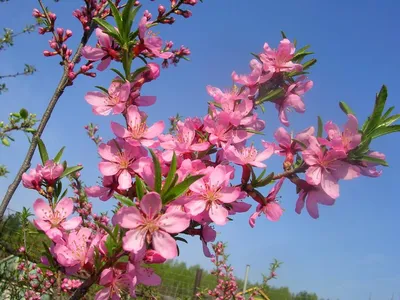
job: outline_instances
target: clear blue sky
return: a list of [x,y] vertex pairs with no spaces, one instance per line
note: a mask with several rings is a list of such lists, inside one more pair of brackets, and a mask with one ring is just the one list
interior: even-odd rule
[[[310,75],[315,87],[306,95],[307,112],[303,115],[291,114],[292,130],[300,130],[309,125],[315,125],[318,113],[326,120],[331,119],[340,124],[345,123],[345,117],[338,107],[338,101],[347,100],[362,122],[372,108],[375,93],[384,82],[389,88],[389,105],[399,105],[400,93],[398,82],[399,76],[400,20],[398,16],[400,2],[394,0],[380,1],[324,1],[206,0],[193,9],[194,15],[190,20],[179,19],[173,27],[165,26],[154,30],[160,30],[162,38],[189,46],[192,51],[192,60],[163,71],[159,79],[145,88],[144,94],[158,96],[156,105],[147,110],[151,121],[166,119],[178,111],[185,116],[204,115],[208,97],[205,88],[207,84],[228,88],[231,83],[230,75],[232,71],[247,72],[251,52],[260,52],[264,41],[277,46],[282,29],[291,38],[296,38],[300,45],[311,44],[319,61]],[[250,277],[252,281],[259,280],[274,257],[284,262],[275,285],[288,287],[297,292],[303,289],[316,292],[320,297],[345,300],[375,299],[382,300],[391,298],[400,299],[399,198],[395,191],[400,163],[398,152],[400,135],[380,139],[375,149],[385,153],[391,168],[385,169],[383,176],[377,179],[361,178],[341,184],[341,196],[333,207],[322,207],[320,220],[313,220],[304,212],[299,217],[294,211],[296,196],[292,186],[286,184],[280,196],[286,211],[280,222],[274,223],[259,218],[255,230],[247,225],[248,214],[236,217],[233,223],[219,229],[221,239],[229,242],[230,258],[238,276],[243,277],[246,263],[251,265]],[[43,137],[52,154],[63,145],[67,146],[65,157],[72,164],[85,162],[83,177],[89,185],[94,184],[99,174],[97,168],[98,159],[94,145],[86,136],[82,126],[91,121],[99,124],[104,139],[112,138],[108,118],[94,116],[83,98],[86,92],[92,90],[94,85],[107,85],[112,75],[108,72],[99,74],[96,80],[81,77],[64,94],[54,113]],[[32,34],[16,40],[15,48],[0,54],[0,74],[15,72],[23,68],[23,62],[34,64],[39,70],[36,75],[28,78],[7,81],[10,91],[0,97],[0,120],[5,119],[10,111],[18,111],[22,106],[41,115],[62,73],[57,58],[44,58],[41,54],[48,46],[49,37]],[[0,27],[20,28],[29,21],[34,2],[13,0],[5,4],[0,4]],[[8,179],[0,179],[0,195],[3,195],[25,154],[27,143],[25,137],[21,134],[15,136],[18,142],[8,149],[0,147],[0,162],[8,165],[11,172]],[[80,0],[61,0],[56,6],[48,0],[48,4],[58,12],[58,24],[79,33],[80,25],[71,15],[72,9],[81,5]],[[200,241],[194,239],[189,246],[182,246],[180,259],[192,264],[199,263],[206,267],[211,267],[202,254]],[[31,191],[19,189],[10,206],[15,209],[31,205],[37,195]],[[265,116],[267,131],[266,139],[271,139],[272,132],[279,125],[274,107],[270,106]],[[110,210],[112,201],[106,204],[95,200],[95,211]],[[278,170],[281,161],[277,156],[269,165],[270,170]],[[155,14],[157,3],[142,0]],[[77,45],[77,36],[68,45]]]

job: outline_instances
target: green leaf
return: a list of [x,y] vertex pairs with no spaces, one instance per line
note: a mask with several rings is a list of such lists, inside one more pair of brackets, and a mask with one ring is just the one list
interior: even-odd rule
[[256,181],[260,181],[262,179],[266,172],[266,169],[263,169],[263,170],[259,176],[257,177]]
[[395,114],[397,115],[394,115],[388,118],[384,119],[385,120],[381,122],[380,126],[384,126],[385,127],[390,125],[395,122],[399,119],[400,119],[400,114]]
[[355,115],[355,114],[351,108],[343,101],[340,101],[339,104],[340,108],[344,113],[348,115],[349,114]]
[[83,166],[73,166],[75,167],[70,167],[66,168],[60,177],[60,179],[74,173],[83,169]]
[[169,189],[176,173],[177,161],[175,152],[174,151],[173,155],[169,171],[164,183],[164,186],[163,186],[161,195],[164,195]]
[[167,204],[171,201],[177,198],[182,195],[189,189],[190,185],[196,181],[204,176],[205,175],[198,175],[190,176],[186,177],[183,181],[176,185],[168,191],[165,195],[163,199],[163,204]]
[[302,60],[308,55],[314,54],[314,52],[302,52],[304,53],[299,53],[294,56],[292,60],[296,62],[300,62]]
[[64,191],[59,198],[60,199],[62,199],[66,196],[68,189],[65,189]]
[[108,95],[108,91],[105,87],[99,86],[94,86],[99,89]]
[[370,118],[367,122],[364,133],[368,133],[373,130],[378,126],[379,126],[379,122],[381,119],[382,114],[384,109],[387,98],[387,89],[385,85],[383,85],[379,93],[376,97],[374,109]]
[[131,207],[129,206],[134,206],[134,202],[130,199],[129,198],[122,195],[116,194],[114,194],[114,197],[118,200],[123,204],[126,206]]
[[38,146],[39,152],[43,165],[49,160],[49,158],[47,150],[43,142],[39,137],[38,140]]
[[274,172],[271,173],[266,177],[260,181],[256,183],[257,184],[253,187],[260,187],[268,185],[273,179],[274,175]]
[[139,68],[132,73],[131,74],[131,78],[133,79],[137,77],[137,75],[138,75],[143,72],[148,70],[148,67],[146,66]]
[[310,47],[310,45],[307,45],[303,47],[297,51],[296,51],[295,55],[300,54],[306,52],[306,49],[307,51]]
[[323,129],[323,122],[320,116],[318,116],[318,126],[317,137],[322,137]]
[[383,166],[389,166],[387,162],[385,160],[374,157],[366,156],[365,156],[361,159],[364,161],[375,163]]
[[317,59],[312,59],[308,61],[303,64],[303,70],[307,70],[308,69],[312,66],[317,62]]
[[124,36],[124,28],[122,20],[121,15],[118,9],[115,5],[111,0],[107,0],[107,1],[109,5],[113,16],[120,34],[120,35]]
[[286,33],[285,35],[284,31],[281,31],[282,38],[285,39],[287,38]]
[[[125,81],[126,81],[125,76],[118,70],[114,68],[111,68],[111,70],[115,72],[119,77]],[[107,92],[108,94],[108,91]]]
[[285,90],[281,88],[280,88],[273,90],[267,93],[263,98],[256,100],[256,105],[262,104],[264,102],[268,101],[272,101],[281,97],[285,94]]
[[127,40],[128,40],[132,25],[137,13],[139,10],[141,6],[138,6],[132,10],[133,5],[135,1],[133,0],[128,0],[128,1],[122,13],[122,18],[124,29],[124,34],[125,34],[124,38]]
[[121,44],[122,44],[122,41],[120,33],[110,24],[104,20],[100,18],[93,18],[94,21],[99,25],[104,28],[104,32],[114,38]]
[[59,195],[61,194],[62,186],[62,182],[60,181],[58,181],[56,185],[54,190],[55,196],[58,200]]
[[62,147],[57,154],[54,159],[54,162],[59,163],[60,160],[63,154],[65,147]]
[[26,132],[33,133],[35,133],[37,130],[33,128],[27,128],[23,130]]
[[157,193],[160,193],[161,191],[161,179],[162,181],[161,168],[160,163],[157,157],[152,149],[149,149],[150,152],[153,160],[155,174],[154,189]]
[[363,135],[363,140],[358,147],[350,152],[350,154],[353,154],[357,157],[362,156],[369,151],[369,146],[372,140],[371,138],[365,138],[365,140]]
[[250,54],[260,61],[260,56],[252,52]]
[[19,113],[20,115],[23,119],[27,119],[29,115],[28,111],[26,109],[22,108]]
[[262,135],[266,135],[264,133],[250,128],[245,128],[245,131],[250,133]]
[[382,120],[384,120],[389,117],[390,113],[394,110],[395,107],[393,106],[389,108],[382,117]]
[[370,133],[369,136],[373,139],[374,139],[381,136],[397,132],[400,132],[400,125],[390,125],[392,126],[383,127],[379,127]]
[[135,179],[136,193],[137,198],[140,200],[143,198],[144,194],[144,188],[142,180],[136,175]]

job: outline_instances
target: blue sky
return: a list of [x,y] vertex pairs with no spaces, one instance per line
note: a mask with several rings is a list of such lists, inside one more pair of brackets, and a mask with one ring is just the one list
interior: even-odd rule
[[[280,39],[280,30],[284,30],[290,38],[296,38],[300,45],[311,44],[318,62],[310,76],[315,86],[306,96],[307,112],[303,115],[290,114],[291,129],[299,130],[316,123],[316,115],[343,125],[345,117],[338,107],[338,101],[346,100],[363,122],[373,106],[374,96],[384,82],[389,88],[389,105],[397,105],[400,94],[397,81],[400,64],[398,57],[400,20],[398,16],[400,1],[323,1],[207,0],[193,9],[194,15],[190,20],[179,19],[175,26],[165,26],[155,29],[164,39],[188,46],[192,52],[192,60],[162,71],[162,76],[155,82],[145,87],[143,94],[158,96],[157,104],[146,110],[152,121],[164,119],[178,112],[185,116],[203,115],[206,111],[207,96],[205,87],[208,83],[222,88],[231,86],[231,71],[247,72],[251,52],[261,52],[264,41],[276,46]],[[400,164],[396,149],[400,144],[398,135],[380,139],[373,148],[385,153],[391,167],[385,169],[382,177],[377,179],[361,178],[341,184],[341,196],[333,207],[322,207],[319,220],[312,220],[305,212],[299,216],[293,211],[296,198],[292,185],[285,185],[280,199],[286,211],[278,224],[260,218],[254,230],[247,225],[249,213],[235,217],[235,222],[218,229],[220,239],[228,242],[231,262],[238,276],[244,276],[246,263],[251,265],[250,280],[259,280],[274,257],[284,262],[275,285],[288,286],[294,291],[307,290],[316,292],[320,297],[345,300],[372,299],[391,299],[393,292],[397,300],[400,296],[399,212],[400,206],[395,190]],[[94,116],[82,97],[96,85],[107,86],[112,76],[111,72],[102,72],[95,80],[81,77],[65,93],[56,108],[43,137],[51,153],[55,154],[59,148],[66,145],[65,157],[72,164],[84,162],[83,179],[90,185],[95,183],[99,174],[97,168],[98,159],[94,145],[86,136],[83,126],[91,121],[99,125],[102,136],[106,139],[112,138],[108,118]],[[48,37],[32,34],[18,39],[14,48],[0,54],[0,74],[12,73],[22,69],[25,62],[36,65],[38,71],[33,77],[6,81],[10,91],[1,96],[0,120],[6,119],[9,112],[24,108],[41,115],[61,75],[61,69],[56,58],[44,58],[41,53],[48,48]],[[17,142],[10,148],[0,147],[0,162],[7,164],[11,172],[8,179],[0,179],[0,195],[4,194],[24,157],[27,145],[26,138],[21,134],[16,134]],[[34,0],[22,6],[20,0],[0,5],[0,27],[20,28],[29,22]],[[71,29],[77,34],[81,25],[71,16],[72,9],[80,7],[82,0],[62,0],[57,4],[47,1],[58,14],[58,25]],[[207,268],[211,266],[202,254],[200,242],[195,239],[187,246],[182,246],[180,259],[192,264],[198,263]],[[36,197],[35,192],[19,189],[10,205],[14,209],[30,206]],[[267,126],[265,139],[270,140],[273,132],[279,125],[274,107],[269,106],[264,116]],[[110,210],[112,204],[94,200],[96,211]],[[269,170],[279,170],[281,161],[277,156],[268,165]],[[156,4],[164,1],[151,2],[144,0],[146,7],[156,14]],[[68,42],[70,46],[77,45],[77,35]],[[40,161],[35,155],[34,164]]]

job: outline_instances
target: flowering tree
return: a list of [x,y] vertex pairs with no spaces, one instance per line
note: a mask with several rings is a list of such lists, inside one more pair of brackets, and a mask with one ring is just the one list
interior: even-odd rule
[[[400,117],[391,114],[394,108],[384,109],[388,91],[384,85],[376,96],[374,108],[369,118],[361,125],[348,105],[342,101],[339,106],[349,119],[342,128],[331,121],[324,123],[318,118],[318,127],[310,126],[294,135],[285,130],[290,124],[288,111],[305,112],[304,96],[314,83],[306,76],[316,59],[307,60],[309,46],[296,50],[296,45],[285,36],[275,49],[266,43],[250,62],[250,74],[231,73],[235,85],[227,90],[207,85],[208,93],[212,99],[204,116],[183,119],[171,118],[171,128],[167,134],[164,122],[148,123],[144,107],[155,105],[155,97],[142,95],[142,87],[159,78],[162,68],[177,64],[191,54],[187,47],[174,48],[172,42],[165,42],[149,30],[155,26],[174,23],[175,16],[192,17],[188,7],[197,5],[198,0],[172,0],[169,10],[161,4],[155,17],[148,10],[142,11],[139,1],[84,0],[85,6],[73,13],[83,25],[83,38],[75,54],[65,43],[72,34],[70,30],[55,27],[56,15],[45,8],[40,0],[41,10],[35,9],[33,15],[47,26],[39,28],[39,34],[51,34],[50,49],[43,52],[45,56],[59,56],[65,68],[61,83],[52,101],[50,113],[65,87],[72,85],[79,75],[95,77],[96,71],[116,73],[109,87],[97,86],[98,91],[88,91],[84,98],[97,116],[119,115],[121,122],[111,122],[110,127],[116,138],[103,142],[97,135],[97,128],[91,125],[86,128],[97,145],[100,157],[99,170],[102,176],[102,185],[86,187],[80,179],[81,166],[70,166],[61,160],[63,149],[53,157],[49,157],[44,143],[39,138],[47,122],[40,124],[31,146],[33,152],[38,144],[42,163],[22,175],[23,186],[40,194],[33,204],[35,226],[51,240],[50,246],[46,247],[41,266],[49,271],[49,280],[41,280],[46,288],[37,283],[25,296],[31,300],[52,289],[58,290],[57,295],[68,292],[73,300],[82,298],[94,283],[103,287],[96,293],[96,299],[119,299],[127,293],[134,298],[138,284],[150,286],[160,285],[161,278],[148,267],[178,256],[179,250],[177,243],[187,235],[199,237],[205,256],[212,257],[207,245],[216,239],[215,226],[227,225],[234,215],[252,210],[249,225],[254,228],[257,218],[264,215],[269,221],[278,221],[284,211],[276,197],[283,186],[294,185],[298,198],[295,209],[300,215],[304,207],[312,218],[319,218],[318,205],[333,205],[339,196],[339,182],[363,176],[378,177],[382,173],[378,166],[387,166],[384,154],[371,150],[371,142],[381,136],[400,131],[400,125],[393,125]],[[266,126],[261,114],[267,104],[274,104],[283,127],[276,129],[273,141],[257,141]],[[116,202],[116,208],[111,218],[93,213],[91,198]],[[283,171],[274,172],[268,171],[265,161],[275,155],[283,157]],[[224,299],[235,297],[236,287],[221,282],[217,294]],[[70,179],[73,195],[63,189],[64,179]],[[92,31],[97,35],[96,45],[86,45]],[[273,186],[266,196],[260,190],[267,185]],[[226,268],[228,281],[233,277]],[[220,295],[221,290],[227,290],[230,294]],[[137,68],[132,67],[135,61],[141,65]],[[121,67],[111,68],[112,63]]]

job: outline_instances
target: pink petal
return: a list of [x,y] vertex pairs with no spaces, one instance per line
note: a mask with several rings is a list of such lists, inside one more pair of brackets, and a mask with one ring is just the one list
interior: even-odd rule
[[109,66],[111,62],[111,58],[109,57],[105,58],[107,59],[103,59],[97,67],[97,70],[100,71],[104,71]]
[[134,101],[137,106],[149,106],[153,105],[156,101],[156,97],[154,96],[141,96],[137,98],[136,97],[135,101]]
[[289,133],[282,127],[279,127],[274,134],[274,137],[277,142],[281,145],[285,147],[290,147],[291,143],[291,138]]
[[147,129],[145,134],[144,135],[145,138],[148,139],[152,139],[160,135],[164,130],[165,126],[163,121],[158,121]]
[[179,211],[175,211],[173,212],[168,212],[161,216],[158,222],[160,228],[169,233],[178,233],[183,231],[187,228],[188,228],[190,223],[190,219],[188,215],[186,213]]
[[283,210],[279,204],[275,202],[271,202],[267,204],[266,209],[266,217],[271,221],[278,221],[282,215],[283,214]]
[[255,211],[257,212],[255,212],[250,216],[249,220],[249,224],[253,229],[255,226],[256,220],[259,216],[261,214],[261,210],[260,212]]
[[128,100],[130,93],[130,83],[128,82],[124,84],[120,87],[118,98],[119,97],[120,102],[126,102]]
[[306,180],[309,184],[316,185],[320,184],[321,183],[322,173],[321,167],[317,166],[311,166],[307,169],[306,174]]
[[213,203],[210,208],[209,213],[209,215],[213,222],[218,225],[224,225],[227,223],[228,211],[221,205],[220,205]]
[[72,214],[73,210],[73,203],[72,199],[68,198],[63,198],[62,200],[58,202],[56,206],[55,211],[59,213],[59,215],[63,218],[65,218]]
[[[132,185],[132,177],[130,173],[126,170],[123,170],[119,176],[118,177],[118,181],[119,185],[118,188],[124,190],[125,190],[129,189]],[[107,175],[105,174],[103,173],[103,175]]]
[[138,280],[138,283],[143,284],[147,286],[157,286],[161,284],[161,279],[152,269],[148,268],[139,267],[136,271],[136,276]]
[[85,96],[85,100],[91,105],[96,106],[104,106],[106,103],[106,99],[109,97],[103,93],[95,91],[92,92],[88,92]]
[[176,257],[178,255],[176,242],[174,238],[173,238],[167,233],[161,230],[158,230],[153,233],[152,238],[152,244],[155,250],[162,256],[167,259],[171,259]]
[[89,60],[96,61],[97,61],[103,58],[103,57],[108,54],[103,50],[102,49],[89,46],[85,46],[81,51],[82,56]]
[[60,224],[63,229],[66,230],[72,230],[78,227],[82,222],[82,218],[80,217],[73,217],[73,218]]
[[205,209],[206,207],[206,201],[202,200],[193,200],[186,204],[185,203],[185,208],[188,209],[191,215],[194,216],[201,214]]
[[299,214],[300,214],[303,208],[304,208],[305,202],[305,198],[307,195],[307,191],[306,193],[303,189],[299,194],[298,201],[297,199],[296,205],[295,212]]
[[325,193],[332,198],[336,199],[337,198],[339,197],[339,185],[337,181],[330,173],[326,172],[322,172],[321,181],[321,186]]
[[47,220],[53,216],[53,213],[50,207],[47,202],[46,202],[42,199],[39,198],[34,202],[33,207],[35,214],[39,219],[43,220]]
[[348,116],[348,120],[344,127],[344,131],[346,132],[347,131],[353,135],[358,134],[358,121],[357,119],[354,115],[350,114]]
[[99,169],[101,173],[105,176],[112,176],[116,174],[117,174],[120,169],[119,165],[115,164],[117,163],[103,161],[99,163]]
[[312,218],[317,219],[319,216],[318,203],[318,199],[315,198],[315,194],[313,193],[309,193],[308,196],[306,203],[306,207],[309,214]]
[[117,137],[124,138],[128,137],[130,135],[128,130],[126,128],[119,124],[115,122],[111,122],[111,128],[113,132]]
[[162,205],[161,198],[159,194],[155,192],[150,192],[144,196],[140,202],[140,207],[143,213],[150,219],[154,219],[155,216],[161,211]]
[[63,235],[61,231],[58,228],[54,227],[47,231],[46,230],[46,235],[53,241],[57,243],[58,243],[58,241],[62,240]]
[[52,226],[50,222],[49,221],[45,221],[40,219],[34,219],[33,222],[35,226],[38,230],[41,230],[45,232],[51,229]]
[[128,107],[127,113],[128,123],[130,127],[136,127],[136,126],[141,124],[142,122],[142,118],[137,107],[137,106],[132,105]]
[[[105,287],[97,292],[95,296],[94,300],[108,300],[110,299],[111,291],[111,287]],[[113,298],[112,300],[114,300]]]
[[145,245],[145,239],[147,231],[145,230],[135,229],[133,229],[128,231],[123,239],[123,249],[126,251],[132,251],[137,252],[142,251]]
[[119,224],[121,227],[129,229],[133,229],[143,224],[143,218],[139,211],[136,207],[132,206],[130,207],[123,207],[113,216],[112,220],[112,224],[114,225]]
[[111,42],[112,40],[110,36],[105,33],[99,28],[97,28],[95,32],[96,34],[97,39],[98,37],[99,43],[100,45],[105,48],[111,48]]
[[231,187],[227,187],[223,189],[218,193],[219,195],[218,201],[219,200],[224,203],[229,203],[233,202],[237,200],[240,194],[240,191],[237,189],[239,188]]
[[[103,143],[99,146],[98,151],[99,155],[105,160],[118,163],[117,162],[119,161],[117,156],[113,148],[109,145]],[[112,175],[114,175],[113,173]]]
[[105,285],[111,284],[114,279],[114,273],[112,269],[113,268],[108,268],[104,270],[101,273],[100,277],[99,284],[104,286]]

